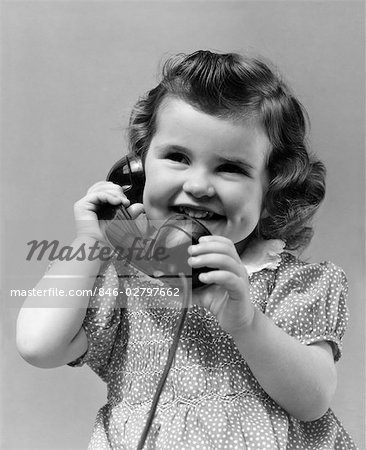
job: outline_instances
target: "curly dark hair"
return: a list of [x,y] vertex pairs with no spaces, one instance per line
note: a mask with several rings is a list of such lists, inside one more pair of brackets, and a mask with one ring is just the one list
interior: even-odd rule
[[156,129],[156,117],[159,106],[166,96],[173,96],[181,99],[204,112],[218,117],[238,119],[255,118],[264,128],[271,144],[267,167],[270,182],[262,204],[266,211],[265,217],[261,218],[253,235],[267,239],[283,239],[288,249],[304,249],[314,234],[310,222],[325,195],[325,166],[307,149],[307,132],[309,121],[306,111],[290,90],[276,70],[260,58],[245,57],[234,53],[220,54],[207,51],[198,51],[188,55],[180,54],[168,59],[163,66],[161,82],[144,96],[139,99],[132,111],[129,126],[130,151],[144,158]]

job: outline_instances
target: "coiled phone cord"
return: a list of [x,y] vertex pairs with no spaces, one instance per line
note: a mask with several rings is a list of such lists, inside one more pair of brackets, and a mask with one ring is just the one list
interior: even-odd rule
[[144,446],[153,421],[158,402],[163,389],[173,361],[175,356],[181,334],[183,329],[186,316],[188,309],[190,297],[187,279],[181,272],[179,275],[183,285],[183,304],[172,345],[169,350],[168,358],[154,395],[148,418],[138,444],[137,450],[142,450]]

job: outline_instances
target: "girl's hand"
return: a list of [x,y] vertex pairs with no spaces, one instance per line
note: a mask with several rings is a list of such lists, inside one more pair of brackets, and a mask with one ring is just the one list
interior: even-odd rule
[[86,195],[74,204],[74,214],[76,225],[77,236],[84,236],[91,237],[101,242],[105,242],[104,236],[102,231],[105,221],[98,219],[98,211],[102,205],[107,203],[113,206],[117,206],[121,204],[126,207],[133,220],[143,212],[143,205],[139,203],[129,206],[130,202],[124,193],[122,187],[114,183],[106,181],[100,181],[90,187]]
[[220,236],[204,236],[199,239],[199,244],[191,246],[188,250],[191,256],[188,259],[188,264],[193,268],[197,268],[206,266],[214,268],[214,270],[199,275],[200,281],[208,285],[207,287],[198,289],[193,292],[193,302],[201,305],[209,309],[211,313],[215,315],[222,328],[226,330],[228,333],[233,334],[240,329],[247,326],[252,322],[254,314],[254,307],[250,301],[248,275],[244,266],[237,252],[233,243],[227,238]]

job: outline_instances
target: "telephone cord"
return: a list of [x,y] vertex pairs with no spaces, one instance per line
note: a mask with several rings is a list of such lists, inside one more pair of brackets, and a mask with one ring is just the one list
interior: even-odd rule
[[181,311],[172,345],[171,345],[166,363],[161,377],[154,395],[151,408],[143,431],[138,445],[136,450],[142,450],[144,446],[153,421],[158,403],[173,361],[175,356],[179,341],[184,325],[190,299],[187,279],[184,275],[180,273],[179,276],[181,278],[183,286],[183,305]]

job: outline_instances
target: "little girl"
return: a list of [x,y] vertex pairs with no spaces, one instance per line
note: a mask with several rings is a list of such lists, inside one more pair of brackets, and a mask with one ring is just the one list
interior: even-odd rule
[[306,146],[306,115],[301,105],[277,74],[260,60],[199,50],[191,55],[178,55],[165,63],[161,82],[136,103],[132,113],[129,131],[131,151],[142,158],[146,180],[142,202],[131,205],[121,187],[111,182],[97,182],[74,206],[77,236],[72,246],[106,244],[97,214],[102,204],[124,205],[133,219],[145,214],[149,220],[165,220],[178,212],[202,222],[211,234],[188,248],[187,260],[191,269],[211,268],[198,276],[203,286],[194,289],[172,365],[159,399],[152,424],[143,443],[141,438],[158,384],[168,357],[180,310],[171,306],[171,298],[125,295],[132,288],[140,289],[162,285],[162,281],[151,278],[130,267],[127,276],[120,276],[117,259],[112,257],[106,265],[97,259],[55,262],[37,287],[43,289],[56,286],[68,291],[94,288],[95,296],[72,297],[72,307],[62,308],[55,305],[41,309],[32,307],[33,297],[28,298],[19,315],[17,337],[19,351],[26,360],[39,367],[78,366],[86,363],[108,384],[108,402],[98,413],[89,448],[94,449],[189,449],[308,450],[355,449],[353,442],[329,408],[336,386],[335,362],[339,359],[348,316],[346,303],[347,283],[343,271],[331,263],[308,264],[293,256],[309,243],[313,232],[309,223],[325,194],[324,166],[308,153]]

